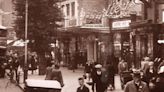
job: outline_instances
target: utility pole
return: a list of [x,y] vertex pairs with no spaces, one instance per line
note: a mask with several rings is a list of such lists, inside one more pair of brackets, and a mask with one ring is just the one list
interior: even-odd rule
[[25,63],[24,70],[24,83],[25,81],[26,80],[28,75],[28,71],[27,58],[27,53],[28,49],[27,51],[28,46],[26,45],[28,45],[27,41],[27,37],[28,25],[28,0],[26,0],[25,3],[25,58],[24,65]]

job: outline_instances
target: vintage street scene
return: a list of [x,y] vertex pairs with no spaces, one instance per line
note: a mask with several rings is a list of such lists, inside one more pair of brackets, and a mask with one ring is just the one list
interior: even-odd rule
[[0,0],[0,92],[164,92],[164,0]]

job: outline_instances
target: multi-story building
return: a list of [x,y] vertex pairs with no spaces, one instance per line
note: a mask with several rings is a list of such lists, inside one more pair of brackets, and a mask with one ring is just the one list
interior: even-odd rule
[[103,10],[107,8],[108,3],[107,0],[64,0],[61,2],[61,6],[64,16],[64,29],[66,33],[70,34],[72,35],[68,37],[72,40],[70,40],[69,50],[64,50],[71,53],[76,52],[80,52],[81,55],[84,55],[85,58],[88,58],[84,60],[92,60],[97,61],[98,52],[97,51],[98,47],[97,45],[98,43],[96,38],[98,38],[98,33],[105,30],[107,32],[109,29],[109,27],[105,26],[102,21],[103,13],[104,12]]
[[9,41],[10,40],[15,40],[16,38],[16,34],[14,30],[13,29],[14,21],[15,17],[14,16],[14,11],[13,13],[14,9],[13,5],[12,0],[0,0],[0,13],[1,11],[0,16],[0,22],[1,26],[5,27],[7,29],[8,33],[7,37]]
[[162,0],[141,0],[144,5],[144,9],[143,7],[144,13],[144,17],[141,21],[133,22],[131,26],[132,31],[133,35],[133,42],[135,53],[135,60],[138,67],[140,64],[141,59],[145,56],[147,56],[151,58],[153,60],[157,57],[163,58],[164,57],[163,54],[164,53],[163,49],[164,38],[163,19],[164,19],[163,17],[164,1]]
[[[68,38],[72,39],[71,40],[69,44],[70,44],[70,50],[64,50],[69,52],[74,51],[83,51],[87,53],[87,59],[88,61],[93,60],[105,64],[104,60],[105,61],[107,61],[107,57],[110,56],[114,55],[117,57],[123,57],[124,47],[128,47],[128,51],[130,51],[130,28],[131,18],[131,14],[133,14],[137,15],[137,18],[142,16],[143,11],[142,10],[142,3],[137,4],[139,3],[134,2],[134,0],[64,0],[61,2],[61,6],[64,16],[64,26],[63,30],[67,35],[63,36],[66,37],[70,34]],[[111,22],[111,25],[109,25],[109,22]]]

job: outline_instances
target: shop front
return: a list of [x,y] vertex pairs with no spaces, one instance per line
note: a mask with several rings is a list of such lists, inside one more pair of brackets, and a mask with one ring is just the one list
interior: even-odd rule
[[131,64],[132,60],[130,60],[131,55],[130,50],[131,45],[130,42],[131,41],[130,38],[130,28],[131,18],[129,17],[126,18],[121,18],[115,19],[111,19],[111,27],[110,31],[111,29],[113,48],[113,56],[115,61],[114,62],[115,65],[117,65],[119,61],[118,60],[119,58],[123,59],[127,62],[128,62],[129,67],[131,67],[132,63]]
[[157,57],[162,58],[164,59],[164,24],[161,24],[161,28],[159,33],[158,36],[157,41],[158,45],[157,49],[158,55]]
[[158,24],[154,24],[150,21],[146,21],[146,20],[144,21],[136,22],[131,24],[131,32],[133,35],[133,49],[135,58],[135,62],[134,63],[135,67],[140,67],[141,61],[144,57],[150,57],[152,61],[153,59],[154,61],[154,58],[158,57],[159,53],[158,54],[159,49],[158,38],[160,30],[160,26]]

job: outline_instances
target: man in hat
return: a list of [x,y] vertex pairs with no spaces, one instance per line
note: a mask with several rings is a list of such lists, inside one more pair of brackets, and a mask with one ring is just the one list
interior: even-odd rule
[[164,66],[161,66],[159,69],[158,73],[157,77],[158,76],[156,80],[156,86],[154,87],[156,87],[154,92],[163,92],[164,90],[164,85],[163,87],[164,83]]
[[147,84],[145,82],[141,81],[141,74],[139,70],[134,70],[132,76],[133,76],[133,80],[128,82],[125,87],[124,92],[149,92],[149,90]]
[[104,92],[106,90],[106,86],[104,82],[103,83],[104,78],[103,80],[104,76],[103,78],[104,72],[102,70],[102,65],[100,64],[99,64],[95,65],[95,67],[96,71],[94,72],[93,83],[93,87],[95,84],[96,88],[96,92]]
[[122,61],[121,59],[118,65],[118,70],[119,74],[123,73],[124,71],[128,71],[128,66],[127,62],[124,62],[126,61],[122,59]]

